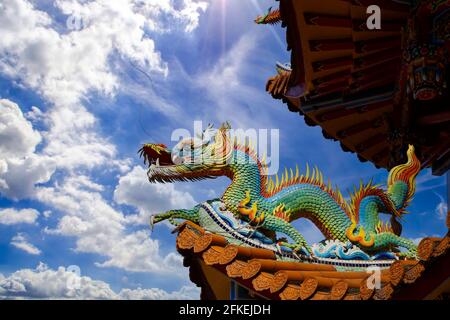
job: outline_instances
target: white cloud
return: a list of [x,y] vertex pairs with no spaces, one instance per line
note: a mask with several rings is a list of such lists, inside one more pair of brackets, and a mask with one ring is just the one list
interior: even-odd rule
[[[0,49],[0,72],[22,85],[38,92],[50,103],[45,112],[35,107],[27,114],[30,120],[43,122],[47,128],[46,132],[37,133],[24,118],[18,107],[10,104],[14,118],[4,130],[0,129],[0,142],[8,142],[3,148],[8,148],[8,152],[25,152],[28,157],[34,156],[33,160],[25,159],[15,160],[15,173],[8,168],[8,163],[0,158],[0,175],[10,172],[8,177],[0,176],[0,192],[12,199],[31,197],[34,184],[46,182],[58,168],[71,171],[81,168],[90,169],[106,165],[106,169],[114,168],[122,172],[129,171],[129,160],[116,159],[117,153],[116,147],[97,133],[97,119],[81,102],[89,98],[90,93],[95,92],[108,96],[114,96],[120,83],[111,61],[118,57],[125,60],[131,60],[146,71],[166,75],[168,71],[167,63],[163,61],[148,31],[166,32],[171,25],[189,32],[197,27],[200,13],[206,10],[208,3],[201,1],[184,0],[176,1],[162,1],[120,0],[112,2],[107,0],[91,1],[56,1],[55,6],[65,18],[74,17],[82,18],[86,23],[79,29],[70,29],[65,25],[60,25],[46,12],[36,9],[30,0],[10,0],[0,11],[0,23],[2,27],[2,45]],[[43,139],[41,151],[37,154],[33,152],[36,145]],[[15,140],[8,140],[11,131],[17,134]],[[2,156],[10,161],[11,155]],[[21,142],[14,148],[14,142]],[[22,176],[16,176],[22,170]]]
[[55,165],[54,160],[46,156],[41,156],[33,154],[21,159],[17,158],[4,159],[7,170],[3,172],[0,171],[0,181],[4,181],[0,185],[0,193],[9,198],[16,200],[32,197],[35,190],[36,184],[48,182],[55,171]]
[[82,106],[77,105],[72,107],[60,108],[54,108],[47,113],[46,121],[50,128],[45,137],[46,144],[42,151],[42,153],[54,160],[57,163],[58,169],[65,169],[71,171],[78,168],[91,169],[102,166],[106,166],[110,168],[118,167],[119,169],[123,166],[123,162],[115,159],[117,152],[116,147],[105,139],[99,136],[96,132],[96,118]]
[[34,224],[39,216],[39,212],[34,209],[24,209],[18,210],[11,208],[4,209],[0,209],[0,224],[9,225],[22,224]]
[[150,238],[149,228],[132,232],[126,230],[127,221],[123,213],[112,207],[102,196],[98,185],[88,180],[84,177],[66,177],[62,183],[54,187],[39,188],[36,194],[37,199],[55,208],[64,214],[58,223],[55,229],[47,229],[47,233],[51,234],[76,237],[76,252],[96,253],[107,259],[96,264],[101,267],[115,267],[134,272],[152,272],[162,274],[169,274],[175,271],[177,275],[184,276],[181,258],[177,255],[173,259],[173,253],[166,256],[161,255],[158,241]]
[[130,205],[138,208],[140,215],[137,217],[128,217],[129,220],[135,220],[144,224],[148,224],[148,218],[153,214],[163,212],[172,209],[192,208],[196,203],[190,193],[177,190],[173,184],[149,184],[146,171],[142,166],[135,166],[132,171],[120,178],[117,186],[114,192],[114,200],[120,204]]
[[41,254],[41,250],[36,247],[32,244],[28,242],[26,235],[22,233],[19,233],[11,239],[11,245],[29,254],[34,255],[39,255]]
[[440,201],[437,205],[435,209],[435,213],[436,213],[439,219],[444,220],[446,219],[448,211],[448,207],[447,202],[440,194],[436,193],[435,193],[438,197]]
[[30,122],[26,120],[18,105],[6,99],[0,99],[0,155],[4,158],[8,158],[12,157],[17,158],[23,157],[33,153],[36,147],[41,141],[41,136],[38,132],[34,130]]
[[50,210],[46,210],[43,212],[43,216],[47,219],[50,218],[51,214],[52,216],[52,211]]
[[[87,23],[79,30],[68,30],[49,14],[36,8],[30,0],[11,0],[0,9],[0,23],[2,27],[2,44],[0,48],[0,72],[21,86],[38,92],[48,103],[43,109],[33,107],[25,118],[17,105],[7,100],[3,102],[8,111],[8,117],[0,117],[1,121],[9,125],[0,131],[1,139],[14,138],[19,146],[3,146],[9,155],[0,154],[0,191],[2,195],[15,200],[26,198],[37,200],[56,211],[54,215],[63,214],[54,229],[45,228],[48,234],[75,237],[75,252],[94,253],[106,258],[96,264],[103,267],[116,267],[130,271],[185,275],[180,257],[172,253],[165,256],[161,254],[158,241],[150,238],[147,230],[127,231],[128,219],[102,196],[109,188],[94,181],[90,175],[93,169],[97,168],[123,174],[130,170],[130,159],[118,159],[116,146],[98,132],[98,120],[83,102],[88,101],[91,93],[98,93],[107,97],[114,97],[121,81],[116,73],[114,62],[119,59],[131,61],[147,72],[154,73],[164,76],[168,74],[168,66],[157,50],[151,32],[170,32],[173,25],[189,33],[198,25],[200,13],[207,9],[207,2],[188,0],[143,1],[139,0],[55,1],[55,8],[68,17],[73,14],[84,19]],[[183,195],[186,201],[174,200],[183,205],[193,200],[187,195],[178,192],[172,187],[162,188],[162,195],[172,196]],[[38,122],[46,129],[36,132],[32,122]],[[61,173],[55,178],[54,172]]]
[[162,32],[167,32],[175,27],[179,27],[183,28],[185,32],[191,32],[198,27],[200,13],[206,11],[209,4],[205,1],[181,0],[149,0],[147,1],[134,1],[136,9],[148,18],[147,25],[152,30]]
[[56,270],[51,269],[42,263],[35,269],[25,269],[19,270],[6,277],[0,274],[0,297],[4,299],[17,299],[19,298],[32,299],[129,299],[135,300],[142,299],[198,299],[200,290],[192,286],[186,287],[182,287],[179,291],[169,292],[159,289],[154,288],[146,289],[123,289],[118,293],[114,292],[107,283],[74,273],[68,268],[60,267]]
[[109,59],[114,52],[126,59],[131,59],[147,70],[167,75],[168,69],[167,65],[161,58],[160,53],[156,51],[154,40],[150,38],[146,30],[161,31],[172,25],[183,27],[188,33],[197,27],[200,13],[206,10],[208,3],[189,0],[177,1],[177,6],[171,1],[154,0],[150,1],[132,0],[124,0],[110,1],[106,0],[90,1],[55,1],[55,5],[68,19],[71,15],[85,22],[79,28],[58,32],[50,16],[45,12],[36,9],[28,0],[14,0],[9,2],[0,13],[0,20],[2,24],[2,45],[0,53],[5,58],[0,63],[0,70],[13,77],[18,77],[27,86],[38,90],[51,101],[56,104],[70,105],[77,104],[80,98],[93,90],[109,95],[114,94],[119,81],[110,68]]
[[121,290],[119,294],[121,299],[132,300],[190,300],[199,299],[200,293],[200,289],[196,287],[192,286],[183,286],[180,290],[169,293],[163,290],[155,288],[149,289],[142,289],[140,288],[132,290],[133,289],[125,289]]
[[45,115],[40,108],[36,107],[37,106],[32,106],[30,111],[25,114],[25,117],[29,120],[33,122],[43,121],[45,117]]
[[95,264],[100,267],[115,267],[130,271],[139,272],[152,272],[162,274],[170,274],[176,272],[180,272],[176,276],[181,277],[186,276],[186,271],[182,265],[182,259],[180,255],[174,253],[170,253],[164,257],[161,256],[159,250],[159,242],[150,238],[150,232],[146,229],[115,238],[116,243],[108,249],[109,260]]
[[0,13],[0,20],[4,26],[3,33],[3,45],[0,54],[9,59],[4,59],[0,65],[0,70],[13,77],[19,77],[27,86],[38,90],[50,100],[58,104],[70,105],[78,103],[80,98],[87,94],[91,89],[107,94],[112,94],[117,84],[117,80],[109,68],[108,59],[113,50],[117,50],[126,57],[138,60],[141,64],[146,64],[154,70],[164,72],[165,68],[159,56],[154,50],[154,44],[152,40],[145,37],[143,27],[144,19],[133,13],[128,1],[99,1],[93,2],[59,1],[55,2],[56,6],[68,15],[82,12],[91,23],[86,28],[62,34],[53,27],[51,17],[45,12],[35,9],[30,2],[23,0],[15,0],[8,3]]
[[[107,284],[101,281],[95,281],[88,277],[77,276],[72,271],[67,271],[64,267],[60,267],[56,270],[49,269],[46,265],[40,264],[35,270],[29,269],[25,269],[19,270],[0,281],[0,295],[4,298],[24,298],[45,299],[49,298],[64,299],[108,299],[115,298],[115,294]],[[79,283],[79,289],[70,284]]]
[[[255,74],[262,75],[261,65],[267,65],[262,61],[258,61],[259,57],[265,56],[264,49],[259,45],[261,38],[259,33],[248,32],[242,35],[240,39],[233,45],[230,50],[223,54],[214,66],[193,79],[194,83],[205,91],[207,95],[214,103],[215,107],[213,110],[215,118],[221,121],[229,120],[235,128],[241,128],[254,127],[256,122],[262,127],[270,125],[274,121],[270,117],[267,112],[260,112],[262,106],[266,104],[268,108],[273,102],[264,90],[251,84],[254,83]],[[271,68],[269,64],[266,68]]]
[[47,182],[50,178],[54,171],[54,161],[46,156],[39,156],[34,153],[37,145],[42,141],[41,134],[33,129],[32,125],[24,116],[18,105],[13,102],[6,99],[0,99],[0,192],[10,198],[15,199],[23,198],[31,195],[35,184]]

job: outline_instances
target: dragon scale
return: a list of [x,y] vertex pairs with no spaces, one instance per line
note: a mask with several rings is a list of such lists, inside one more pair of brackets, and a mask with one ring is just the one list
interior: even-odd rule
[[[416,247],[411,240],[401,237],[401,224],[396,220],[402,216],[415,191],[415,178],[420,170],[420,164],[414,153],[414,149],[411,145],[407,151],[408,162],[392,169],[389,174],[387,191],[371,183],[361,185],[350,197],[350,201],[345,201],[339,190],[324,182],[322,173],[316,168],[310,170],[307,165],[306,174],[300,175],[298,168],[284,171],[280,178],[267,176],[267,166],[249,146],[238,143],[228,135],[229,127],[223,125],[216,133],[212,142],[204,143],[200,148],[192,149],[187,157],[176,155],[179,159],[183,159],[182,164],[174,164],[170,159],[176,152],[170,151],[163,145],[146,144],[140,152],[149,163],[148,177],[151,182],[167,182],[211,178],[226,176],[232,181],[221,197],[226,209],[240,219],[247,222],[256,229],[261,230],[275,239],[277,234],[283,234],[291,238],[292,242],[282,239],[277,239],[278,244],[296,251],[302,250],[313,254],[303,235],[290,223],[298,219],[303,218],[310,219],[327,238],[344,242],[349,241],[366,252],[375,253],[382,250],[403,248],[407,251],[398,254],[411,257],[416,255]],[[152,217],[155,223],[168,219],[173,222],[177,219],[189,220],[198,223],[198,206],[192,209],[174,210]],[[380,219],[380,212],[391,216],[390,225]],[[180,143],[183,147],[192,146],[194,141],[187,140]],[[201,162],[189,161],[200,155],[203,157]]]

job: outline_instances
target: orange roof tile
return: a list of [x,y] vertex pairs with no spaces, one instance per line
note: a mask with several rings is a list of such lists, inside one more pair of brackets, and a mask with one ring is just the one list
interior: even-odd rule
[[[370,275],[362,271],[348,271],[338,270],[332,265],[319,264],[276,260],[274,252],[269,250],[228,244],[224,237],[206,232],[200,227],[190,222],[181,224],[177,229],[177,249],[185,258],[185,265],[193,267],[195,261],[212,267],[263,298],[289,300],[365,300],[369,299],[382,300],[405,296],[404,291],[412,290],[411,286],[418,282],[422,277],[430,277],[430,272],[434,277],[433,268],[445,271],[448,278],[450,271],[449,265],[450,261],[450,239],[448,234],[442,238],[424,238],[420,243],[418,249],[420,260],[398,260],[381,272],[381,281],[382,285],[380,289],[369,289],[366,280]],[[191,277],[196,284],[204,289],[208,287],[206,280],[192,274],[202,272],[198,270],[191,270]]]

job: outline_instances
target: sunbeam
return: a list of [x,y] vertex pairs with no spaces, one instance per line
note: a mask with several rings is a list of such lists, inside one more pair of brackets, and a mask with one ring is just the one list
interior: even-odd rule
[[[278,33],[276,31],[274,26],[268,25],[267,24],[267,28],[268,28],[278,44],[283,51],[286,49],[286,45],[285,44]],[[250,0],[257,12],[257,14],[261,15],[265,13],[267,10],[267,8],[262,8],[260,5],[258,0]]]

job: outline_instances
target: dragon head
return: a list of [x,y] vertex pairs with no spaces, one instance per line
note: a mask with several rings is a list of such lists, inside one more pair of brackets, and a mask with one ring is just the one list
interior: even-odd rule
[[[228,166],[232,153],[232,147],[228,133],[229,125],[225,124],[215,131],[210,125],[199,137],[192,137],[183,139],[170,150],[165,144],[144,144],[139,151],[140,156],[144,158],[144,163],[149,165],[147,174],[150,182],[158,182],[191,181],[228,175],[229,166]],[[216,133],[211,132],[216,131]]]

